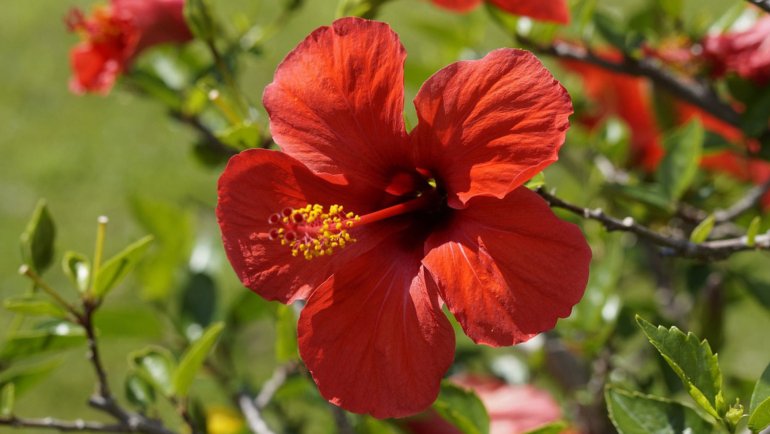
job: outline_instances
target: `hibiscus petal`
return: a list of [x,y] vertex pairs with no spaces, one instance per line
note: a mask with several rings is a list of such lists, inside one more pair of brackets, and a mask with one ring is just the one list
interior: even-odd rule
[[322,173],[344,174],[348,180],[358,183],[370,183],[381,186],[387,183],[394,167],[410,167],[405,143],[406,135],[403,119],[403,67],[406,54],[396,35],[387,24],[354,18],[344,18],[334,22],[332,26],[317,29],[291,52],[278,67],[274,80],[265,90],[263,101],[270,116],[270,127],[275,140],[283,150],[303,162],[314,171]]
[[570,19],[568,6],[565,0],[488,0],[493,4],[499,8],[511,14],[530,17],[537,20],[550,21],[563,24],[568,24]]
[[319,204],[327,207],[333,204],[341,204],[348,210],[355,211],[362,206],[348,191],[347,185],[333,182],[331,178],[320,177],[288,155],[274,151],[256,149],[243,152],[231,158],[219,181],[217,215],[227,256],[243,284],[267,299],[286,303],[306,298],[311,290],[320,284],[333,272],[334,268],[376,245],[380,238],[388,236],[388,226],[383,224],[375,230],[357,232],[355,228],[350,232],[358,241],[329,256],[317,257],[310,261],[292,255],[289,247],[281,245],[279,241],[270,239],[269,232],[276,227],[268,223],[268,217],[287,208],[298,208],[310,204]]
[[557,218],[542,199],[523,186],[501,200],[485,197],[474,198],[465,210],[457,211],[446,227],[433,234],[426,243],[427,254],[422,262],[438,285],[443,299],[469,337],[476,342],[494,346],[511,345],[525,341],[538,333],[551,329],[558,319],[568,316],[572,308],[582,297],[587,281],[591,251],[578,227]]
[[449,205],[461,209],[470,198],[481,195],[501,198],[556,160],[558,150],[563,143],[573,106],[566,91],[530,52],[512,49],[500,49],[492,52],[481,60],[457,62],[436,73],[421,88],[415,100],[419,122],[412,135],[416,140],[419,164],[434,173],[449,193]]
[[445,8],[453,10],[459,12],[467,12],[478,6],[482,0],[432,0],[434,4],[438,5]]
[[369,413],[378,418],[407,416],[425,409],[436,399],[442,377],[451,364],[455,345],[452,327],[441,310],[434,284],[426,279],[420,264],[421,248],[406,252],[391,238],[366,255],[358,258],[339,270],[313,293],[301,314],[298,328],[300,352],[322,395],[332,403],[356,413]]

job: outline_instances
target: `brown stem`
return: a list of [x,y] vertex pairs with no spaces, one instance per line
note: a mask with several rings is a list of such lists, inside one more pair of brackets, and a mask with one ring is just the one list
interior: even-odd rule
[[12,428],[27,428],[48,429],[63,432],[75,432],[79,431],[100,432],[110,432],[127,433],[134,432],[128,425],[120,424],[108,424],[92,421],[87,421],[79,419],[70,421],[51,418],[32,419],[13,417],[0,418],[0,426],[8,426]]

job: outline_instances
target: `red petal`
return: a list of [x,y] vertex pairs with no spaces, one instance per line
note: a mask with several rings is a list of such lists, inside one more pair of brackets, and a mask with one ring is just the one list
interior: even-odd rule
[[420,264],[421,251],[406,252],[391,239],[363,257],[359,257],[337,272],[313,293],[301,315],[298,328],[300,353],[324,397],[332,403],[355,413],[368,413],[378,418],[407,416],[425,409],[437,398],[441,378],[451,364],[454,353],[454,333],[440,306],[434,284],[428,281]]
[[459,12],[467,12],[478,6],[482,0],[432,0],[433,3],[439,6]]
[[505,11],[515,15],[526,16],[538,20],[550,21],[563,24],[568,24],[570,20],[569,10],[565,0],[489,0],[492,4]]
[[243,284],[267,299],[280,301],[285,303],[304,298],[333,272],[334,268],[376,245],[379,239],[388,236],[390,227],[383,224],[366,231],[353,229],[351,233],[358,241],[329,256],[319,257],[309,261],[301,257],[292,257],[289,247],[281,245],[279,241],[270,239],[269,232],[275,227],[268,223],[269,216],[286,208],[296,208],[311,204],[330,205],[339,203],[351,212],[366,206],[356,200],[346,185],[335,183],[314,174],[299,162],[287,155],[276,151],[258,150],[247,150],[231,158],[219,181],[217,215],[227,256]]
[[502,200],[480,197],[473,199],[465,210],[458,211],[446,228],[434,234],[426,243],[428,253],[423,262],[438,285],[444,300],[467,334],[476,342],[496,346],[516,344],[525,341],[538,333],[551,329],[559,318],[569,316],[572,307],[581,299],[586,285],[591,252],[580,230],[574,225],[558,219],[542,199],[524,187],[520,187]]
[[72,48],[70,55],[70,61],[73,72],[73,76],[70,81],[70,89],[73,93],[80,94],[91,92],[106,94],[110,91],[117,77],[123,71],[123,66],[120,61],[119,53],[111,53],[89,43],[81,43]]
[[572,108],[570,98],[566,91],[530,52],[512,49],[500,49],[492,52],[480,60],[455,63],[436,73],[421,88],[415,100],[419,122],[412,134],[420,154],[418,166],[431,170],[449,191],[449,206],[460,208],[472,197],[482,195],[501,198],[558,159],[557,153],[564,140]]
[[406,54],[396,35],[387,24],[354,18],[344,18],[334,22],[332,26],[317,29],[291,52],[278,67],[274,80],[266,89],[263,100],[270,117],[270,126],[274,138],[281,148],[317,172],[343,174],[350,181],[385,185],[394,167],[411,167],[405,142],[406,135],[403,120],[403,66]]

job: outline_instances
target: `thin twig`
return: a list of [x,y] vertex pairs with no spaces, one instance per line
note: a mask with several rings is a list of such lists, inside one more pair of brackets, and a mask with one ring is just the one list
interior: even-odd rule
[[48,429],[63,432],[90,431],[91,432],[123,432],[127,433],[134,432],[128,425],[120,424],[105,424],[100,422],[79,420],[70,421],[51,418],[29,419],[14,417],[8,418],[0,418],[0,426],[8,426],[14,428],[29,428]]
[[754,246],[749,246],[747,236],[695,243],[681,237],[665,235],[638,224],[630,217],[621,220],[607,215],[600,209],[583,208],[560,199],[547,192],[544,187],[540,187],[536,191],[551,207],[563,209],[581,217],[599,222],[609,231],[623,231],[633,233],[663,248],[663,253],[670,256],[676,256],[707,261],[712,261],[725,259],[734,253],[752,250],[770,250],[770,234],[764,234],[756,236]]
[[719,223],[730,221],[747,211],[757,206],[762,199],[770,190],[770,178],[767,181],[750,189],[745,195],[731,206],[724,210],[719,210],[714,213],[715,221]]
[[770,0],[746,0],[750,3],[757,6],[765,11],[770,13]]
[[346,415],[345,411],[341,408],[333,404],[329,403],[329,406],[331,410],[337,430],[337,434],[356,434],[352,427]]
[[238,395],[238,403],[241,411],[245,418],[250,430],[255,434],[274,434],[274,432],[270,429],[262,418],[260,410],[256,405],[253,399],[247,393],[242,393]]
[[279,366],[275,369],[272,376],[264,383],[262,388],[257,396],[254,400],[255,405],[260,409],[265,408],[276,392],[285,382],[289,375],[297,371],[297,363],[288,363]]

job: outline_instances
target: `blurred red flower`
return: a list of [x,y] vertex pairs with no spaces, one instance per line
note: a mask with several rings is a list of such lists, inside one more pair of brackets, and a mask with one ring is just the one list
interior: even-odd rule
[[71,10],[66,20],[69,30],[80,34],[83,40],[70,51],[70,60],[74,75],[70,82],[71,91],[79,94],[90,92],[105,94],[109,92],[118,76],[128,67],[137,54],[146,48],[163,43],[181,43],[193,38],[183,18],[184,0],[114,0],[108,5],[95,7],[91,15],[86,17],[80,9]]
[[531,53],[512,49],[495,50],[480,60],[454,63],[432,76],[414,98],[419,125],[407,134],[404,123],[403,67],[406,53],[397,36],[386,24],[347,17],[315,31],[284,58],[263,96],[274,138],[284,152],[251,149],[232,158],[219,181],[217,214],[228,258],[244,285],[266,298],[286,303],[306,299],[298,327],[300,353],[325,399],[348,410],[383,417],[400,417],[420,412],[436,399],[441,378],[454,359],[454,331],[441,309],[444,301],[472,340],[494,346],[518,344],[555,325],[557,318],[567,316],[584,292],[591,253],[579,228],[557,218],[539,196],[522,184],[557,159],[572,109],[567,92]]
[[[570,18],[568,6],[565,0],[549,0],[545,1],[531,0],[486,0],[491,4],[511,14],[530,17],[537,20],[549,21],[564,24],[569,23]],[[466,12],[471,10],[480,4],[485,0],[432,0],[434,4],[460,12]]]
[[770,83],[770,15],[759,20],[749,30],[708,36],[703,41],[703,56],[712,64],[712,74],[719,77],[732,72],[743,78],[751,80],[760,85]]
[[[463,376],[451,378],[454,383],[474,391],[485,406],[490,419],[490,434],[521,434],[544,425],[558,421],[562,418],[561,408],[548,392],[529,385],[509,385],[495,379]],[[412,434],[461,434],[460,430],[439,416],[436,412],[430,410],[423,414],[403,421],[406,431]]]
[[[586,95],[596,105],[591,113],[579,120],[591,128],[609,116],[617,116],[627,124],[631,135],[631,163],[651,172],[655,170],[664,153],[661,141],[661,134],[656,121],[650,96],[649,86],[645,79],[629,75],[617,73],[584,62],[572,61],[561,62],[567,69],[580,75]],[[615,56],[610,53],[607,57],[614,60]]]

